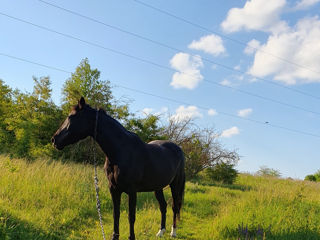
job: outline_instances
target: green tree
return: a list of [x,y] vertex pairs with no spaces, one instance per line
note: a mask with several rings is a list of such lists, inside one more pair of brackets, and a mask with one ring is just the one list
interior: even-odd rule
[[6,119],[11,110],[12,106],[12,91],[10,87],[5,84],[3,80],[0,79],[0,153],[8,153],[13,140],[13,136],[12,132],[8,130],[6,122]]
[[144,118],[137,118],[133,117],[128,120],[125,127],[129,130],[136,133],[144,142],[149,142],[155,140],[167,139],[162,135],[163,129],[164,128],[159,127],[159,117],[154,115],[149,115]]
[[51,83],[49,77],[42,77],[39,79],[33,76],[34,84],[34,88],[32,93],[23,93],[17,90],[13,91],[13,103],[11,107],[10,112],[7,116],[6,119],[7,128],[14,133],[14,140],[10,152],[18,157],[25,157],[31,159],[42,156],[53,156],[54,152],[51,146],[50,139],[56,129],[61,121],[62,113],[60,109],[55,105],[51,99],[51,89],[50,87]]
[[281,174],[279,170],[273,169],[266,166],[261,166],[259,170],[255,173],[259,176],[270,177],[281,177]]
[[[97,68],[92,68],[87,58],[82,60],[75,70],[75,72],[71,74],[71,77],[67,79],[62,90],[63,100],[62,110],[65,117],[70,111],[70,107],[76,104],[81,97],[85,98],[87,103],[93,107],[102,108],[110,115],[120,121],[126,122],[129,116],[128,105],[126,104],[121,104],[113,97],[110,82],[100,79],[100,72]],[[86,139],[66,148],[64,152],[64,158],[82,162],[91,162],[91,146],[90,139],[86,137]],[[99,148],[98,156],[99,162],[104,162],[104,156],[101,150]]]

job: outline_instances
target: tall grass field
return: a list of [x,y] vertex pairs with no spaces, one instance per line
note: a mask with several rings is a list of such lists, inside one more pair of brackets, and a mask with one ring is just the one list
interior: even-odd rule
[[[207,184],[187,182],[184,203],[178,228],[178,239],[196,240],[229,239],[286,239],[295,240],[320,239],[320,184],[304,181],[270,178],[265,178],[241,174],[234,185]],[[41,160],[30,162],[19,159],[10,159],[4,156],[0,156],[0,239],[20,240],[81,239],[102,239],[96,208],[92,166],[88,165]],[[137,240],[145,240],[156,239],[155,235],[159,229],[160,221],[160,212],[153,193],[139,193],[138,197],[136,222],[135,227]],[[112,213],[112,204],[103,170],[99,168],[101,208],[103,219],[104,227],[108,240],[111,236],[113,222]],[[120,239],[128,239],[129,232],[127,196],[123,193],[121,207],[120,230]],[[169,235],[172,219],[170,189],[165,189],[165,195],[168,202],[167,227],[168,231],[163,239],[170,239]]]

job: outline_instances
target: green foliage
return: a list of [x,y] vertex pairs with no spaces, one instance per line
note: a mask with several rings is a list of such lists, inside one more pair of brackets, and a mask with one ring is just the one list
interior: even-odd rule
[[[126,121],[129,115],[128,106],[119,104],[114,99],[109,81],[100,80],[100,71],[91,67],[87,58],[80,62],[75,71],[68,80],[67,79],[62,90],[63,100],[63,106],[62,104],[63,113],[66,117],[69,114],[71,106],[76,104],[81,97],[85,98],[87,103],[93,107],[102,108],[110,115],[121,121]],[[91,139],[87,138],[71,146],[65,148],[63,152],[63,159],[79,162],[90,162],[92,157],[92,143]],[[103,163],[105,158],[103,153],[100,148],[96,144],[96,149],[98,149],[97,158],[99,163]]]
[[316,182],[317,180],[316,176],[314,175],[307,175],[304,180],[308,181],[312,181]]
[[32,93],[22,93],[17,90],[12,93],[12,102],[10,107],[7,112],[5,120],[6,129],[12,133],[12,138],[9,152],[15,156],[20,157],[25,157],[31,159],[43,156],[54,156],[54,150],[51,146],[50,139],[53,134],[56,130],[62,118],[62,111],[55,105],[51,99],[51,94],[50,81],[49,77],[43,77],[39,79],[34,77],[34,89]]
[[[247,226],[249,234],[258,229],[263,229],[268,240],[283,240],[320,239],[320,201],[319,196],[320,184],[311,182],[259,177],[240,174],[234,185],[223,185],[211,186],[187,182],[180,223],[178,222],[178,239],[203,240],[225,240],[244,239],[239,232],[239,225]],[[92,178],[93,174],[92,167],[88,165],[71,163],[66,164],[56,161],[37,160],[31,163],[25,160],[9,159],[0,155],[0,239],[46,240],[79,239],[101,239],[101,232],[98,219]],[[153,193],[139,193],[137,201],[137,214],[135,228],[137,239],[144,240],[153,239],[158,230],[161,218],[158,204]],[[102,168],[98,169],[102,217],[107,238],[108,240],[113,232],[112,201],[107,188],[108,184]],[[123,193],[121,206],[120,229],[121,239],[128,239],[129,232],[127,196]],[[168,201],[167,222],[167,230],[172,225],[171,196],[170,187],[164,190],[165,197]],[[171,240],[168,231],[162,239]]]
[[197,135],[192,135],[190,139],[186,139],[181,145],[185,154],[186,163],[185,167],[186,175],[187,179],[191,179],[193,178],[201,171],[206,167],[209,156],[208,145],[203,142]]
[[88,103],[93,106],[99,106],[103,107],[108,106],[112,98],[109,82],[100,80],[100,71],[97,69],[92,69],[87,58],[81,61],[81,62],[69,79],[67,79],[63,88],[63,98],[64,104],[68,105],[67,111],[69,111],[70,104],[75,104],[79,100],[81,96],[85,97],[87,102]]
[[320,181],[320,170],[319,170],[313,175],[315,176],[317,181]]
[[13,140],[13,136],[12,132],[7,129],[6,119],[12,108],[12,91],[0,78],[0,153],[8,153]]
[[[0,79],[0,153],[6,153],[12,156],[33,159],[44,156],[56,159],[69,160],[79,162],[91,162],[92,156],[92,144],[90,138],[85,139],[77,143],[67,147],[62,151],[56,151],[51,145],[50,139],[63,120],[69,113],[71,106],[76,104],[82,95],[87,103],[94,107],[102,108],[110,115],[118,120],[128,129],[136,133],[143,141],[148,142],[158,139],[168,139],[180,145],[185,153],[186,159],[186,172],[188,180],[196,177],[199,172],[208,167],[212,167],[219,162],[234,164],[238,161],[239,157],[236,151],[230,151],[222,146],[217,139],[217,134],[211,129],[197,129],[190,120],[182,121],[169,121],[168,125],[163,126],[159,125],[159,117],[151,115],[141,118],[129,113],[128,106],[116,100],[113,96],[110,81],[100,80],[100,70],[91,67],[87,58],[82,60],[65,83],[62,90],[63,102],[61,107],[54,104],[51,98],[51,82],[49,77],[34,78],[34,87],[32,93],[24,92],[17,90],[12,90]],[[98,162],[103,163],[106,157],[98,146]]]
[[205,169],[205,173],[207,177],[211,180],[224,183],[225,184],[233,184],[235,181],[238,174],[237,170],[233,167],[236,167],[232,164],[221,162],[212,167]]
[[119,104],[114,99],[112,94],[110,82],[100,79],[100,70],[91,68],[91,67],[87,58],[81,61],[74,72],[69,79],[67,79],[62,90],[63,100],[63,106],[62,106],[65,115],[69,114],[70,108],[73,105],[77,104],[77,102],[81,97],[85,98],[87,103],[92,106],[101,108],[105,110],[110,115],[117,118],[118,120],[125,119],[129,116],[128,110],[128,106]]
[[269,168],[266,166],[261,166],[259,170],[258,170],[256,174],[260,176],[269,177],[281,177],[281,175],[280,171],[279,171],[275,169]]
[[311,181],[320,182],[320,170],[317,171],[317,172],[312,175],[307,175],[305,178],[305,180]]
[[136,133],[144,142],[149,142],[155,140],[162,140],[166,138],[162,135],[163,129],[164,128],[159,127],[159,117],[154,115],[148,115],[147,117],[143,118],[136,118],[132,117],[132,118],[128,120],[125,127],[129,130]]

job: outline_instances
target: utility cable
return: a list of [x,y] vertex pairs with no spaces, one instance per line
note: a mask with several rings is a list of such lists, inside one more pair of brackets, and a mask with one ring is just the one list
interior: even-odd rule
[[[68,13],[85,19],[99,24],[117,31],[121,32],[152,43],[177,52],[185,52],[182,50],[177,48],[161,42],[143,36],[110,24],[101,21],[74,11],[43,0],[37,0],[49,6],[59,9]],[[261,77],[254,77],[257,79],[272,85],[283,88],[287,90],[307,96],[315,99],[320,100],[320,97],[311,94],[303,91],[274,82]],[[221,67],[234,72],[247,75],[247,72],[243,71],[239,69],[234,69],[234,68],[212,60],[207,58],[202,57],[203,60]],[[133,0],[146,6],[153,8],[150,4],[146,4],[141,1]],[[244,45],[251,47],[245,43],[235,40],[233,40]],[[306,68],[297,64],[291,63],[301,68]],[[231,38],[220,34],[219,36],[222,36],[231,40]],[[173,16],[175,16],[167,12],[163,11],[163,13],[166,13]],[[155,10],[162,11],[158,8],[154,8]],[[191,22],[184,20],[184,21],[191,24]],[[197,23],[193,25],[198,26]],[[253,48],[258,51],[259,49]],[[192,54],[191,54],[193,56],[197,56]],[[179,18],[177,19],[183,20]],[[207,28],[202,27],[205,29]],[[320,72],[316,72],[319,73],[320,75]]]
[[254,50],[268,55],[278,59],[282,61],[293,65],[299,68],[302,68],[310,71],[316,73],[320,74],[320,72],[310,68],[297,63],[291,61],[274,54],[249,45],[246,43],[236,39],[227,36],[221,33],[208,28],[201,25],[193,22],[182,17],[181,17],[159,8],[140,0],[132,0],[135,2],[148,8],[161,13],[175,19],[188,24],[195,27],[203,30],[207,32],[215,34],[223,38],[238,44],[243,45],[250,48]]
[[[177,71],[173,69],[164,65],[148,60],[132,55],[125,53],[121,51],[110,48],[85,40],[79,38],[71,35],[60,32],[28,21],[15,17],[0,12],[0,15],[2,15],[12,19],[23,23],[28,24],[41,29],[47,31],[81,42],[110,52],[130,58],[135,60],[155,66],[159,68],[167,70],[171,72],[175,72]],[[253,93],[243,90],[238,89],[231,86],[227,86],[217,82],[206,80],[204,81],[221,87],[232,89],[243,94],[258,98],[275,103],[288,107],[300,110],[306,112],[315,114],[320,115],[320,113],[307,109],[287,103],[286,103],[266,97]],[[180,72],[180,73],[188,75],[193,77],[193,75],[184,72]]]
[[[219,110],[219,114],[234,118],[252,122],[253,123],[261,125],[284,130],[292,132],[299,134],[320,138],[320,135],[315,134],[298,130],[277,125],[262,121],[249,118],[245,118],[232,114],[220,111]],[[210,110],[210,108],[202,106],[196,105],[183,101],[167,97],[162,96],[152,93],[132,88],[120,84],[116,84],[115,86],[142,94],[158,98],[164,100],[180,104],[188,105],[192,105],[196,106],[200,109],[206,110]],[[67,71],[53,66],[51,66],[26,59],[6,54],[0,53],[0,55],[31,64],[47,68],[49,69],[58,71],[66,73],[72,73],[71,71]]]

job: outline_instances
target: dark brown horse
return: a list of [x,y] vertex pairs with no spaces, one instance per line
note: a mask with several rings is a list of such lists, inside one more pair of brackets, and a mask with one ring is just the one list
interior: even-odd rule
[[153,141],[149,143],[145,143],[135,134],[127,130],[117,121],[111,117],[102,110],[97,110],[92,108],[86,104],[84,98],[81,98],[78,105],[74,106],[70,114],[52,138],[52,141],[55,147],[60,150],[66,146],[77,142],[89,136],[94,137],[96,128],[96,140],[106,155],[105,169],[109,183],[109,187],[113,203],[114,232],[112,239],[115,240],[119,238],[120,199],[123,192],[129,194],[129,213],[130,233],[129,240],[135,240],[134,228],[136,205],[137,192],[145,192],[154,191],[160,206],[161,216],[161,227],[157,235],[160,236],[164,235],[166,224],[166,212],[167,204],[164,197],[163,188],[170,184],[173,201],[173,224],[171,232],[171,236],[176,237],[176,220],[182,205],[185,184],[184,155],[180,147],[173,143],[168,141]]

